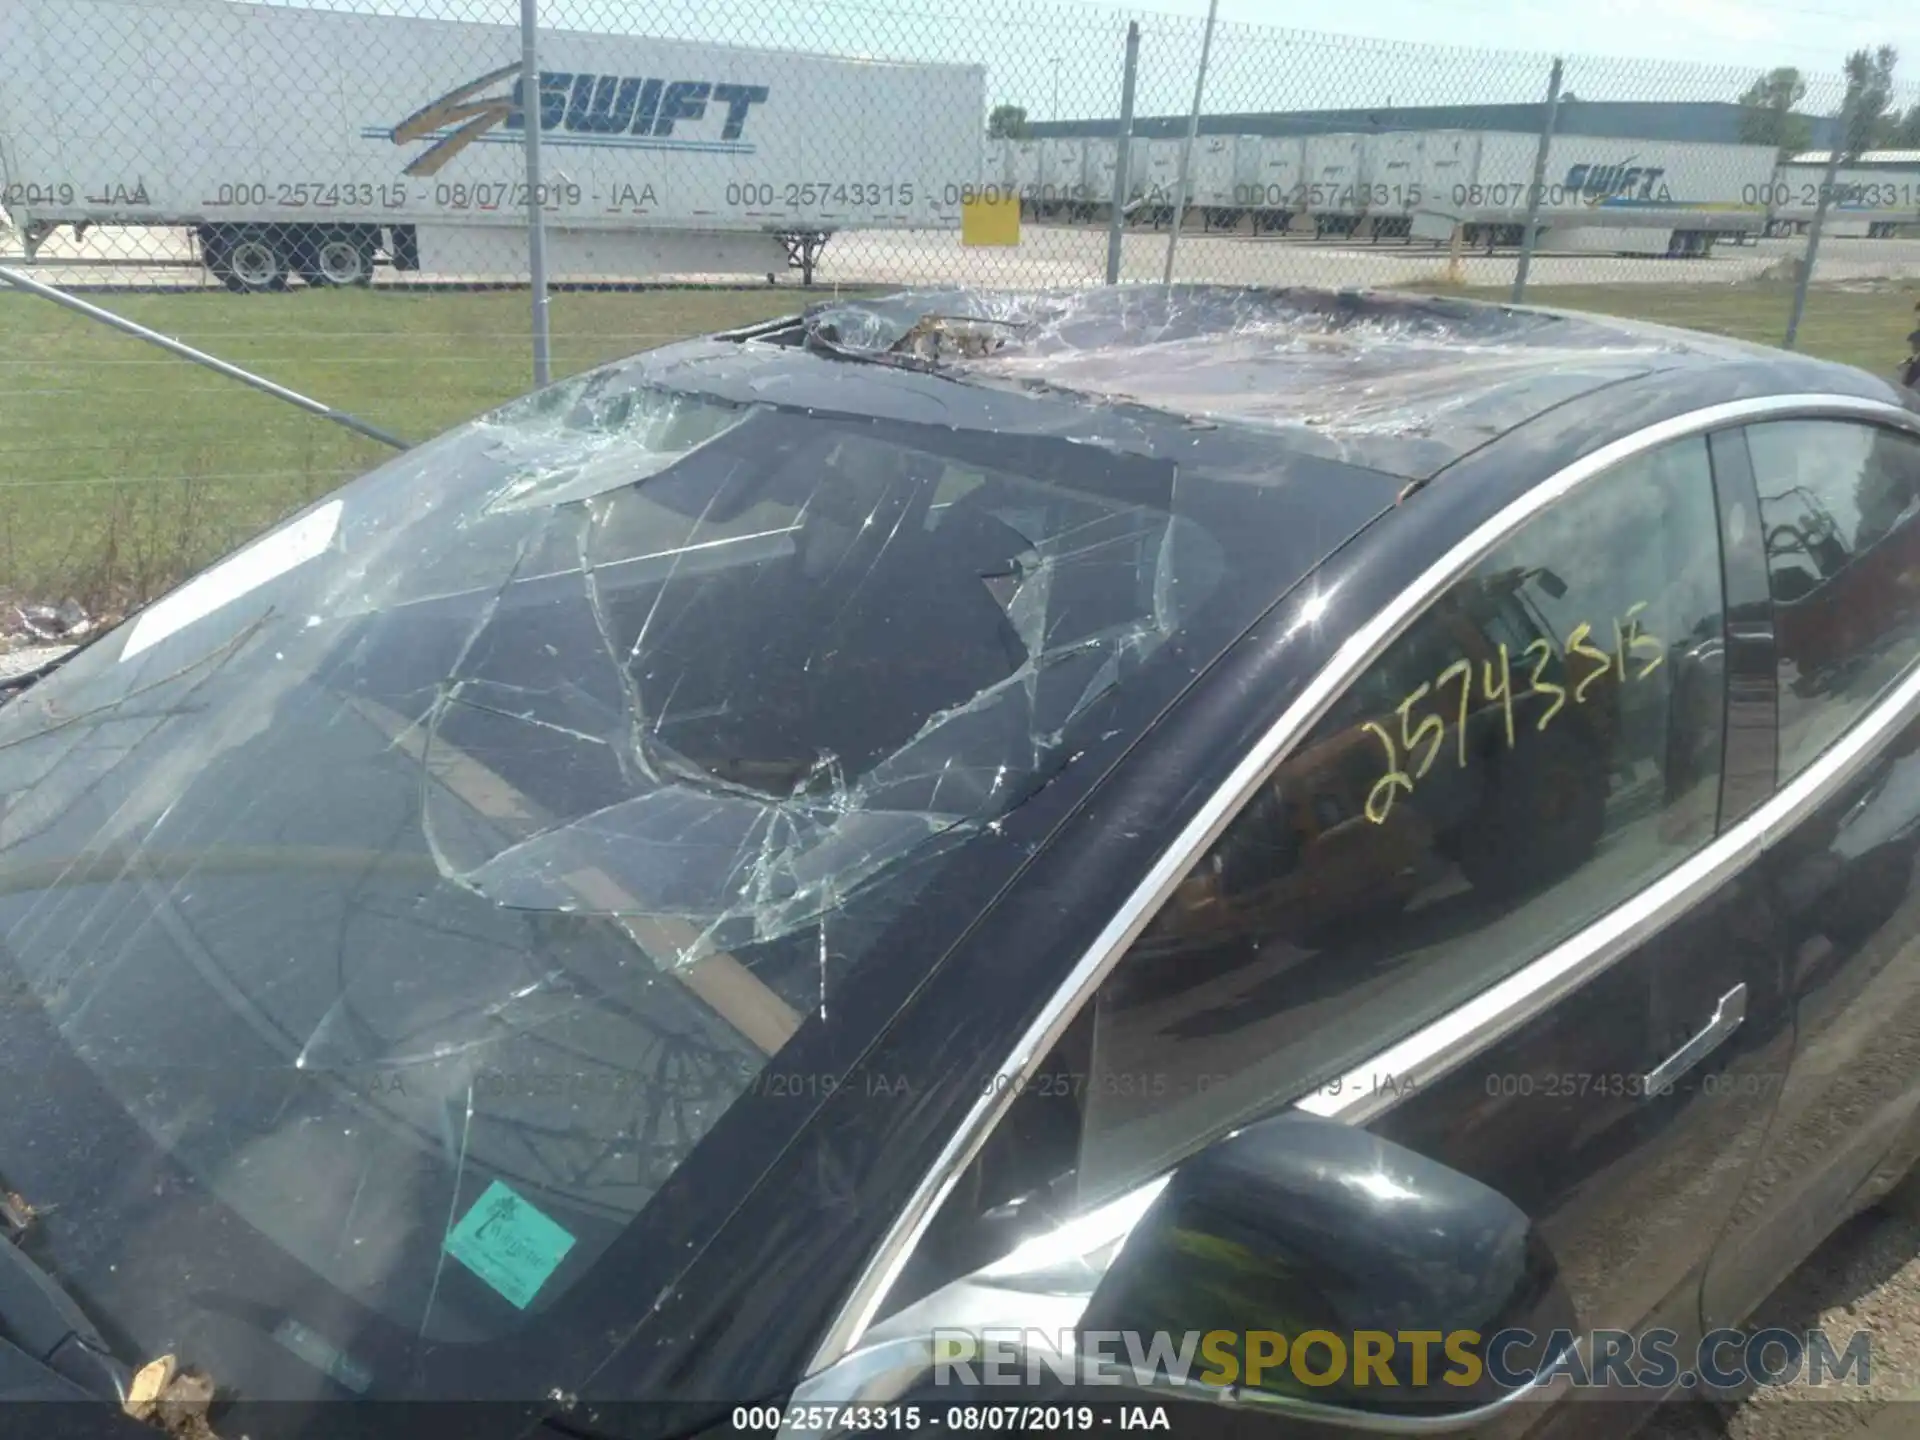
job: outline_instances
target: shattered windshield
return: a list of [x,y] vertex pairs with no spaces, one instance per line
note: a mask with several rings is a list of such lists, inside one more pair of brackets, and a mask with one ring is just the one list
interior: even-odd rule
[[[1210,603],[1224,571],[1220,536],[1183,514],[1181,464],[1143,449],[780,408],[659,390],[617,367],[553,388],[394,461],[168,596],[0,710],[0,1051],[34,1068],[0,1129],[0,1180],[45,1208],[59,1267],[131,1333],[212,1347],[238,1319],[186,1294],[253,1293],[244,1323],[334,1385],[376,1392],[418,1346],[483,1343],[557,1307],[803,1025],[826,1023],[867,968],[935,960],[877,950],[893,923],[1109,724],[1111,699]],[[136,1182],[73,1158],[72,1146],[129,1115],[152,1149]],[[204,1217],[209,1195],[245,1229]],[[168,1247],[123,1242],[160,1225]],[[240,1233],[272,1246],[242,1261]],[[1241,484],[1236,504],[1279,503]]]

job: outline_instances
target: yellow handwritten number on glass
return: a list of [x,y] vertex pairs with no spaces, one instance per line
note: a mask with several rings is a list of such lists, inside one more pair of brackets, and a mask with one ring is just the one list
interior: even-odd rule
[[1543,637],[1530,643],[1522,653],[1530,656],[1538,646],[1540,653],[1533,667],[1530,679],[1532,693],[1544,694],[1553,697],[1553,703],[1540,717],[1536,726],[1536,731],[1544,731],[1550,721],[1565,704],[1565,688],[1543,680],[1542,676],[1545,666],[1555,653],[1551,642]]
[[1411,718],[1411,709],[1427,694],[1431,687],[1423,683],[1403,700],[1398,708],[1401,724],[1401,742],[1410,755],[1423,740],[1429,740],[1425,755],[1414,771],[1414,778],[1424,778],[1430,769],[1444,738],[1444,723],[1437,715],[1424,716],[1410,734],[1408,728]]
[[1435,683],[1436,689],[1443,688],[1450,679],[1457,678],[1460,683],[1457,731],[1458,766],[1463,769],[1467,762],[1466,730],[1472,686],[1472,666],[1469,660],[1461,659],[1450,665],[1440,673]]
[[1635,617],[1648,606],[1643,600],[1630,607],[1626,615],[1626,651],[1640,655],[1640,646],[1651,646],[1652,656],[1635,674],[1634,679],[1644,678],[1660,665],[1664,657],[1665,644],[1658,637],[1643,631]]
[[1585,677],[1575,686],[1574,695],[1576,703],[1583,703],[1587,689],[1612,667],[1612,659],[1590,642],[1591,624],[1582,621],[1569,636],[1568,651],[1598,662],[1598,668]]
[[1515,737],[1509,653],[1506,643],[1502,642],[1498,647],[1499,669],[1499,685],[1495,687],[1493,661],[1482,662],[1482,686],[1484,698],[1490,701],[1499,700],[1503,706],[1506,742],[1510,750],[1515,746]]
[[1398,768],[1398,755],[1392,738],[1376,722],[1363,722],[1362,729],[1378,737],[1386,751],[1387,771],[1370,789],[1365,805],[1365,812],[1369,820],[1376,824],[1384,823],[1391,810],[1396,790],[1412,791],[1413,781],[1406,773]]

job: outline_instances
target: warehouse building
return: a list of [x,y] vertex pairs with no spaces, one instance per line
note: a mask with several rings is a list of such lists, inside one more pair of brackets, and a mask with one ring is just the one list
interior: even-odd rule
[[[1536,133],[1542,128],[1545,107],[1544,103],[1365,107],[1305,111],[1203,114],[1199,123],[1200,134],[1294,136],[1335,133],[1458,130]],[[1589,101],[1576,98],[1562,102],[1555,127],[1564,134],[1623,140],[1742,143],[1741,126],[1747,110],[1738,104],[1718,102]],[[1034,138],[1116,135],[1117,119],[1107,119],[1028,122],[1028,133]],[[1135,116],[1135,134],[1148,138],[1184,136],[1190,119],[1187,115]],[[1807,117],[1811,145],[1831,145],[1837,122],[1828,117]]]
[[[1867,150],[1850,163],[1853,167],[1888,172],[1920,172],[1920,150],[1888,150]],[[1829,151],[1815,150],[1796,155],[1791,162],[1796,165],[1823,166],[1829,161]]]

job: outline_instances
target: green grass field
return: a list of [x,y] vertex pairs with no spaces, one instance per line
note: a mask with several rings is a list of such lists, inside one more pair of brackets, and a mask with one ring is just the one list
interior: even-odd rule
[[[393,452],[380,445],[37,298],[0,291],[0,592],[43,599],[72,595],[93,607],[115,608],[146,598]],[[296,290],[281,295],[241,297],[218,293],[94,295],[92,301],[417,442],[528,390],[532,383],[526,292],[439,293]],[[557,294],[551,299],[555,374],[564,375],[677,338],[790,312],[805,298],[792,289]]]
[[[1610,285],[1531,287],[1526,297],[1529,304],[1610,314],[1699,330],[1771,345],[1780,345],[1791,313],[1793,286],[1783,282],[1758,282],[1735,285]],[[1908,354],[1906,337],[1915,327],[1914,303],[1920,299],[1920,281],[1901,287],[1886,284],[1875,288],[1816,287],[1810,292],[1795,348],[1805,353],[1850,364],[1888,376]],[[1463,289],[1443,292],[1505,301],[1508,292]]]
[[[389,454],[385,448],[30,296],[0,293],[0,595],[55,600],[70,595],[97,609],[112,609],[146,598]],[[106,306],[402,435],[421,440],[526,390],[531,382],[525,293],[302,291],[244,298],[209,292],[92,297]],[[682,337],[785,313],[825,293],[768,288],[557,294],[553,299],[554,369],[559,376]],[[1783,283],[1736,286],[1601,286],[1534,289],[1531,303],[1621,314],[1777,343],[1792,299]],[[1886,373],[1904,356],[1919,290],[1819,290],[1812,297],[1801,334],[1801,349]]]

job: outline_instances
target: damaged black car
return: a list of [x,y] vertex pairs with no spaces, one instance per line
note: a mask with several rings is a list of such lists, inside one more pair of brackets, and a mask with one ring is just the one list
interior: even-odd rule
[[[209,1433],[334,1435],[361,1416],[457,1407],[457,1432],[663,1440],[719,1429],[858,1430],[889,1407],[1129,1401],[1283,1432],[1547,1434],[1597,1415],[1624,1434],[1662,1398],[1719,1383],[1688,1364],[1582,1406],[1593,1333],[1670,1331],[1680,1354],[1740,1320],[1848,1213],[1893,1197],[1920,1151],[1920,418],[1911,395],[1848,368],[1705,336],[1551,312],[1391,295],[1157,287],[1014,295],[933,291],[845,303],[611,364],[512,403],[374,470],[99,637],[0,704],[0,1402],[95,1405],[136,1425],[186,1378]],[[1282,1365],[1208,1378],[1181,1335],[1443,1335],[1461,1367]],[[952,1360],[954,1336],[1046,1363],[1007,1387]],[[1869,1092],[1838,1077],[1837,1051],[1880,1077]],[[1148,1357],[1091,1336],[1174,1337]]]

